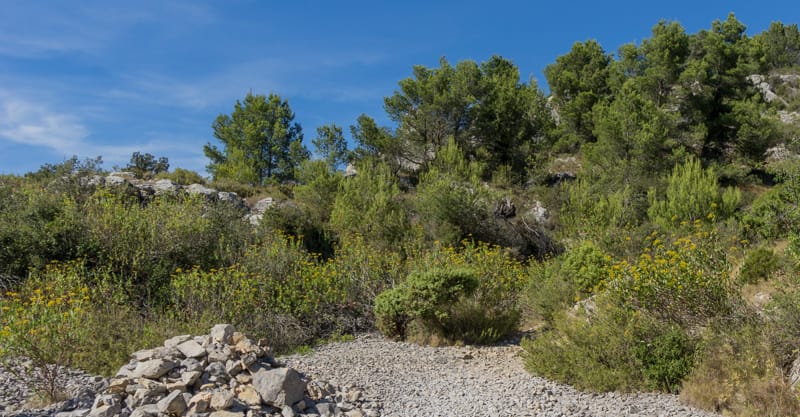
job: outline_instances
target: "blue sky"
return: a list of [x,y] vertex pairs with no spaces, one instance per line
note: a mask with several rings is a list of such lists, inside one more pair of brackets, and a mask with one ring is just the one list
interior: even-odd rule
[[524,78],[533,78],[545,88],[544,67],[569,50],[573,42],[595,39],[610,53],[623,44],[649,38],[652,26],[662,19],[679,21],[691,34],[733,11],[751,35],[765,30],[771,22],[800,23],[800,8],[795,1],[504,1],[280,1],[74,1],[0,0],[0,173],[20,174],[76,155],[81,158],[103,156],[105,169],[126,164],[134,150],[168,157],[172,166],[204,171],[203,144],[214,141],[210,124],[219,113],[231,113],[235,101],[250,92],[266,94],[272,92],[288,99],[310,147],[318,126],[333,122],[346,128],[363,112],[388,125],[383,109],[383,97],[393,94],[399,80],[410,76],[412,65],[436,66],[443,55],[452,63],[468,58],[480,62],[497,53],[517,63]]

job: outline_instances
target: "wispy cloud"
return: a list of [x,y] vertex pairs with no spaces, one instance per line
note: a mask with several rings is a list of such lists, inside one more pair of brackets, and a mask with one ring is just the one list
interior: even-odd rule
[[87,129],[76,116],[57,112],[42,105],[30,102],[22,98],[0,91],[0,140],[34,146],[42,146],[64,154],[69,154],[81,148],[88,133]]

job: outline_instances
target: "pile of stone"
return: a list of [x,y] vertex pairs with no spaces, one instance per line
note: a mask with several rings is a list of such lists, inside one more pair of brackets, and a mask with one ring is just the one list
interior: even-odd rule
[[[317,416],[380,417],[380,404],[366,400],[361,390],[352,387],[343,390],[323,381],[310,381],[292,368],[281,366],[270,354],[270,349],[264,339],[256,342],[235,331],[232,325],[221,324],[213,327],[209,335],[198,336],[182,335],[166,340],[163,346],[133,353],[130,362],[121,368],[103,393],[97,396],[91,409],[86,411],[89,417],[138,417],[195,416],[202,417]],[[72,412],[73,417],[84,414]]]

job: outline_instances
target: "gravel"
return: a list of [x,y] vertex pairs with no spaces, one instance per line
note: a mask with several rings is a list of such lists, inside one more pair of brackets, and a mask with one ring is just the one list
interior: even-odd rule
[[677,417],[712,416],[716,415],[681,404],[675,395],[643,393],[631,394],[610,393],[600,394],[580,392],[570,387],[531,375],[523,369],[520,344],[514,343],[493,347],[428,347],[390,341],[375,333],[358,336],[354,341],[333,343],[318,348],[308,355],[295,355],[281,358],[290,366],[313,377],[330,381],[335,384],[353,384],[362,388],[366,397],[381,403],[383,417],[418,416],[526,416],[636,417],[640,416]]
[[21,358],[13,362],[4,364],[0,363],[0,417],[28,417],[51,416],[63,412],[62,417],[69,417],[69,411],[90,408],[93,402],[96,394],[104,389],[109,382],[106,378],[89,374],[80,370],[63,368],[57,379],[57,387],[66,400],[38,408],[35,401],[36,395],[32,382],[37,371],[29,359]]
[[[681,404],[676,396],[661,394],[584,393],[567,386],[530,375],[523,368],[519,343],[513,343],[492,347],[426,347],[388,340],[377,334],[363,334],[350,341],[333,343],[314,349],[310,354],[286,356],[278,359],[315,380],[324,380],[343,387],[358,387],[362,392],[364,401],[371,402],[382,417],[429,416],[470,416],[611,417],[695,417],[716,415]],[[25,399],[32,394],[23,381],[31,371],[30,363],[23,360],[13,365],[14,371],[0,366],[0,417],[74,417],[70,411],[88,408],[96,395],[106,386],[107,380],[78,371],[68,371],[62,383],[72,399],[40,409],[32,410],[24,409]]]

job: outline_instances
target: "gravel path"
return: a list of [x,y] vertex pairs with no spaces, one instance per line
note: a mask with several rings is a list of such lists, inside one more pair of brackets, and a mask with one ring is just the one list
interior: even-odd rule
[[676,396],[659,394],[592,394],[579,392],[572,388],[530,375],[522,368],[521,349],[517,344],[495,347],[449,347],[437,348],[394,342],[373,333],[357,337],[354,341],[334,343],[317,348],[309,355],[294,355],[282,358],[288,365],[311,376],[340,385],[353,384],[362,388],[366,397],[381,403],[383,417],[418,416],[558,416],[607,417],[661,416],[665,417],[716,416],[681,404]]
[[[579,392],[570,387],[530,375],[522,368],[521,349],[518,344],[490,347],[450,347],[434,348],[390,341],[377,334],[364,334],[351,341],[333,343],[317,348],[308,355],[283,356],[279,360],[315,379],[324,380],[342,387],[356,387],[363,392],[363,401],[375,405],[383,417],[449,416],[458,417],[476,416],[613,417],[710,417],[715,415],[680,404],[676,396],[659,394],[592,394]],[[39,410],[19,410],[24,397],[29,394],[18,377],[30,371],[29,364],[17,364],[17,376],[0,366],[0,416],[51,417],[59,413],[89,406],[96,392],[101,391],[107,381],[78,371],[69,372],[67,387],[77,398]],[[58,417],[75,417],[68,413],[62,413]]]

